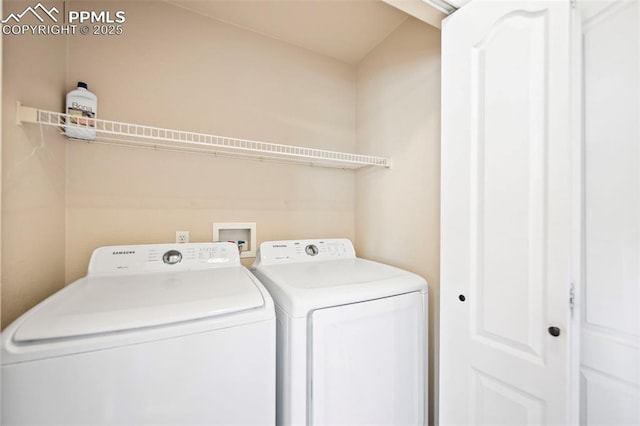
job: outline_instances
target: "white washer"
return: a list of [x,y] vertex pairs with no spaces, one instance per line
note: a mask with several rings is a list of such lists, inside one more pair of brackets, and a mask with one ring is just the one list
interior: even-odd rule
[[426,281],[415,274],[390,266],[358,258],[350,241],[345,239],[326,239],[320,240],[280,241],[262,243],[252,271],[265,285],[276,303],[277,333],[277,425],[426,425],[428,421],[427,410],[427,335],[428,294]]
[[237,247],[229,243],[193,243],[102,247],[93,252],[86,276],[61,290],[20,317],[2,333],[2,424],[114,425],[206,425],[267,425],[275,423],[275,316],[272,299],[255,277],[240,264]]

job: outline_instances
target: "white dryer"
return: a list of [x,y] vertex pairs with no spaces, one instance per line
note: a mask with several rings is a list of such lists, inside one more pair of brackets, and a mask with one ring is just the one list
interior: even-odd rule
[[252,271],[268,289],[276,304],[277,332],[277,425],[426,425],[428,421],[427,410],[427,336],[428,294],[426,281],[415,274],[390,266],[358,258],[350,241],[345,239],[262,242]]
[[193,243],[102,247],[93,252],[86,276],[61,290],[20,317],[2,333],[2,359],[1,420],[3,425],[125,425],[266,425],[275,424],[275,316],[272,299],[255,277],[240,264],[237,247],[229,243]]

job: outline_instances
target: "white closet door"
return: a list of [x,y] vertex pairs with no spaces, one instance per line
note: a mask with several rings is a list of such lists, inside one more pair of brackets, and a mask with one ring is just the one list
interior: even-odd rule
[[581,368],[581,424],[640,425],[640,3],[636,1],[585,1],[578,3],[584,16],[585,156],[585,190],[586,262],[582,309]]
[[451,15],[443,24],[442,219],[441,271],[440,396],[440,424],[496,424],[521,425],[566,424],[569,420],[569,370],[570,316],[572,184],[571,163],[571,72],[571,18],[573,14],[569,0],[549,1],[493,1],[475,0]]

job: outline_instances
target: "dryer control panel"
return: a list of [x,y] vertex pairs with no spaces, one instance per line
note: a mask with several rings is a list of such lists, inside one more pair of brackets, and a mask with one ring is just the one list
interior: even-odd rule
[[312,240],[299,240],[277,241],[263,242],[260,247],[256,257],[256,261],[254,265],[261,265],[291,263],[322,261],[345,259],[352,259],[356,258],[355,251],[350,240],[346,239],[314,239]]
[[149,245],[109,246],[95,249],[89,262],[88,275],[101,275],[142,273],[202,269],[225,266],[240,265],[239,251],[235,244],[226,242],[210,243],[157,244]]

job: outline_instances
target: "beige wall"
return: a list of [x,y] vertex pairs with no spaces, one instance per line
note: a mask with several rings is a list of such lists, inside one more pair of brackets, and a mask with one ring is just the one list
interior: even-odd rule
[[[65,221],[65,141],[53,129],[44,130],[42,137],[38,126],[16,126],[16,101],[58,111],[63,109],[63,97],[66,87],[66,37],[26,36],[3,36],[2,107],[2,325],[5,326],[19,315],[64,285]],[[4,13],[21,12],[25,6],[25,2],[3,1]]]
[[440,152],[440,31],[410,18],[364,59],[357,67],[356,127],[357,131],[356,144],[358,152],[392,157],[392,167],[388,169],[368,169],[357,172],[355,226],[357,251],[360,256],[392,264],[419,274],[428,280],[430,295],[430,415],[433,423],[438,330],[439,266]]
[[[120,5],[110,2],[108,8],[126,10],[125,36],[117,37],[73,37],[69,38],[68,89],[78,80],[86,81],[99,98],[99,116],[114,120],[273,142],[347,151],[354,150],[355,104],[353,67],[302,49],[246,31],[162,2],[127,3]],[[76,143],[69,143],[67,154],[67,283],[84,275],[91,251],[100,245],[173,242],[176,230],[189,230],[192,241],[212,241],[212,222],[256,221],[258,240],[312,237],[354,237],[354,174],[347,171],[268,163]],[[82,3],[74,2],[72,7],[80,9]]]

